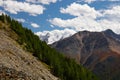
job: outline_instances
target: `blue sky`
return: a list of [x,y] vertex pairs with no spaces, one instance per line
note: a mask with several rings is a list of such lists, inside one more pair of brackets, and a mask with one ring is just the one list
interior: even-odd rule
[[68,30],[74,33],[80,31],[86,30],[91,31],[102,31],[107,29],[111,29],[115,32],[119,34],[120,34],[120,0],[0,0],[0,14],[3,13],[10,15],[13,18],[19,21],[23,24],[23,26],[28,28],[32,30],[33,32],[38,33],[39,33],[39,35],[46,33],[46,31],[49,32],[59,31],[62,33],[68,31]]
[[[65,29],[62,27],[57,27],[56,25],[53,27],[50,26],[52,25],[48,20],[56,17],[64,19],[68,19],[73,18],[75,17],[67,14],[64,14],[60,13],[60,9],[61,7],[65,8],[69,5],[75,2],[78,4],[84,5],[85,4],[90,5],[88,6],[93,7],[97,10],[101,10],[106,9],[112,6],[120,5],[120,1],[119,0],[117,1],[111,1],[107,0],[103,1],[96,0],[98,1],[92,1],[94,2],[91,1],[91,3],[87,3],[87,1],[87,0],[86,1],[86,2],[84,2],[85,0],[84,1],[80,0],[79,1],[75,0],[64,0],[58,1],[56,0],[53,4],[52,2],[48,4],[36,3],[31,3],[32,4],[41,5],[45,7],[45,9],[42,14],[39,14],[35,16],[29,15],[30,14],[23,11],[19,12],[16,13],[18,14],[14,14],[10,12],[5,10],[4,6],[0,6],[0,10],[6,13],[12,17],[12,18],[19,19],[23,19],[26,21],[21,23],[24,25],[24,26],[29,28],[32,29],[33,32],[43,31],[46,30],[51,30],[49,31],[56,29]],[[35,27],[31,26],[31,23],[35,23],[39,25],[39,27],[37,28],[33,28]],[[30,3],[28,2],[24,0],[19,0],[16,2],[20,3],[18,2],[25,2]],[[6,0],[2,1],[4,2]],[[14,0],[13,1],[14,3]],[[91,0],[88,0],[89,1]]]

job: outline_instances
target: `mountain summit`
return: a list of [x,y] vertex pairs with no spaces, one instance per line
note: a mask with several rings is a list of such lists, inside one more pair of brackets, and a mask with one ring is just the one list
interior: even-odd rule
[[93,32],[85,31],[79,32],[72,36],[59,41],[52,44],[52,47],[56,48],[56,50],[57,50],[64,53],[67,57],[73,58],[77,61],[76,62],[81,64],[87,68],[91,70],[96,74],[101,77],[101,80],[119,80],[120,78],[120,77],[117,76],[120,76],[120,35],[115,34],[112,30],[105,30],[107,31],[99,32]]

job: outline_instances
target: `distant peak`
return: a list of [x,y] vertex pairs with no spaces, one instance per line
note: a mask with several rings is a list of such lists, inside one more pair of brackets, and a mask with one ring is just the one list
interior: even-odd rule
[[111,34],[116,34],[110,29],[106,29],[108,30],[103,31],[104,33]]

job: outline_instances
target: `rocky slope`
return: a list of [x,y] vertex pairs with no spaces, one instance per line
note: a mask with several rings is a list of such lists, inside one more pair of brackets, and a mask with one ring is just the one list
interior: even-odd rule
[[0,22],[0,79],[8,80],[12,79],[13,80],[58,80],[58,78],[52,75],[49,70],[47,66],[41,62],[36,59],[36,58],[32,56],[32,54],[24,50],[23,50],[22,46],[19,45],[15,40],[15,39],[17,36],[15,33],[8,28],[6,27],[8,26]]
[[73,58],[79,63],[86,67],[87,68],[91,70],[101,78],[101,80],[120,80],[120,73],[119,75],[120,71],[120,36],[116,34],[110,30],[105,30],[107,31],[99,32],[89,32],[87,31],[79,32],[74,35],[70,37],[59,41],[52,44],[52,47],[56,48],[58,51],[63,52],[64,52],[66,56]]

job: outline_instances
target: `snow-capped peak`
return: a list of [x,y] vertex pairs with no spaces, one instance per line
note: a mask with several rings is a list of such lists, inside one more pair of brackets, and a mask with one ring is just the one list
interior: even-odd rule
[[42,41],[45,41],[49,44],[51,44],[55,42],[68,37],[76,33],[77,32],[71,29],[63,29],[65,30],[60,30],[46,31],[34,33],[39,36]]

